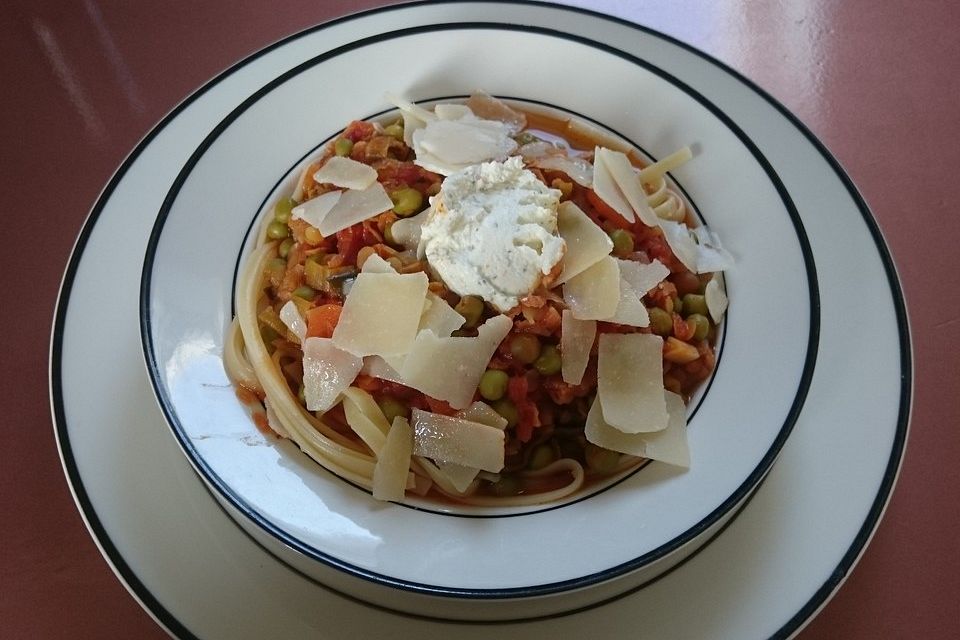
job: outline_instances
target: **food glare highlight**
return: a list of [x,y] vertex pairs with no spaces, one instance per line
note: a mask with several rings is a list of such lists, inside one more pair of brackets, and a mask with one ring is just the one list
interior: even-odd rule
[[486,506],[541,504],[569,497],[587,484],[632,469],[648,458],[688,468],[685,404],[714,368],[716,335],[728,302],[718,273],[734,263],[713,232],[696,223],[683,198],[667,185],[665,175],[692,157],[687,147],[648,166],[633,151],[583,122],[524,112],[482,92],[460,103],[438,104],[431,110],[389,95],[401,115],[388,123],[353,121],[305,167],[293,192],[276,201],[236,287],[237,310],[224,353],[226,367],[262,430],[291,440],[318,463],[383,500],[402,501],[410,494],[462,504]]

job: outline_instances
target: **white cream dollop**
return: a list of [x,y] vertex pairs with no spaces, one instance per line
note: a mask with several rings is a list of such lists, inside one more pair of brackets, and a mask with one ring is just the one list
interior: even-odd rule
[[512,157],[503,162],[487,162],[471,166],[450,175],[443,181],[440,193],[433,200],[427,219],[422,228],[420,249],[436,273],[450,289],[461,295],[478,295],[502,312],[517,305],[520,299],[534,290],[543,276],[550,273],[563,257],[567,245],[557,234],[557,211],[561,191],[545,186],[531,171],[524,169],[521,157]]

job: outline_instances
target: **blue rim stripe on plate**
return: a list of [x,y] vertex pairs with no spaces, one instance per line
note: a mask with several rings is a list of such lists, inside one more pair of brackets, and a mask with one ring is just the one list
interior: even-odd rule
[[[664,557],[692,541],[744,500],[773,464],[799,415],[813,376],[819,335],[819,294],[812,252],[800,217],[782,181],[756,145],[728,116],[693,88],[653,64],[610,46],[583,37],[535,26],[480,22],[424,25],[384,33],[361,39],[323,53],[288,70],[248,97],[222,120],[201,143],[184,165],[164,200],[148,242],[141,281],[140,314],[142,343],[152,386],[160,406],[178,441],[195,468],[231,505],[263,531],[309,558],[367,581],[420,594],[447,598],[494,600],[544,596],[587,587],[619,577]],[[265,519],[247,504],[211,470],[202,458],[196,455],[160,382],[159,369],[153,349],[149,302],[154,253],[173,204],[196,163],[230,124],[266,94],[296,75],[338,55],[377,43],[412,35],[457,30],[484,30],[523,32],[572,41],[619,57],[659,76],[687,94],[709,111],[731,131],[754,157],[776,189],[794,226],[806,267],[810,301],[810,328],[805,362],[794,400],[776,437],[765,455],[736,491],[699,522],[672,540],[634,559],[585,576],[551,583],[498,589],[479,589],[441,586],[404,580],[362,568],[334,557],[296,538]]]

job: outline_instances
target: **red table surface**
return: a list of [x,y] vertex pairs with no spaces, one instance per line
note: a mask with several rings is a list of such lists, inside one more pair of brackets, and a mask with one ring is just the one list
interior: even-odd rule
[[[165,634],[127,593],[100,555],[72,501],[55,446],[48,399],[47,354],[54,300],[74,238],[99,192],[128,151],[174,105],[216,73],[250,53],[286,35],[345,13],[386,3],[373,1],[188,2],[183,0],[160,3],[84,0],[8,0],[0,6],[2,213],[6,230],[0,273],[4,301],[2,379],[4,415],[0,456],[0,638],[163,638]],[[819,0],[770,2],[650,1],[593,0],[575,3],[638,22],[684,41],[720,59],[765,89],[800,117],[840,160],[871,206],[897,264],[908,303],[915,358],[915,392],[911,431],[902,473],[887,512],[863,558],[838,594],[799,637],[804,638],[960,638],[960,464],[960,366],[960,211],[960,4],[948,1],[888,2]]]

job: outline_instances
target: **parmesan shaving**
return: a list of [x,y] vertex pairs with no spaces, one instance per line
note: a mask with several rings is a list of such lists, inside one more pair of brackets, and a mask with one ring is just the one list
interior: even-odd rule
[[475,401],[468,407],[458,412],[457,417],[473,422],[475,422],[503,430],[508,426],[508,421],[495,411],[492,407],[481,401]]
[[413,454],[429,458],[439,462],[445,462],[496,473],[504,467],[504,431],[496,428],[454,417],[413,409],[412,414],[413,438]]
[[331,184],[337,187],[358,190],[364,190],[371,186],[377,179],[378,173],[370,166],[347,157],[331,156],[318,171],[314,173],[313,178],[319,184]]
[[298,339],[302,345],[306,338],[307,328],[304,319],[295,303],[291,300],[284,304],[279,313],[280,318],[288,328]]
[[728,307],[728,299],[723,285],[715,275],[707,284],[704,292],[706,304],[711,317],[716,325],[720,323]]
[[566,243],[566,252],[563,259],[563,268],[557,282],[562,284],[586,270],[610,254],[613,248],[613,243],[610,237],[598,226],[572,201],[561,202],[558,208],[558,231],[560,236]]
[[527,123],[526,116],[521,112],[516,111],[500,100],[483,92],[477,92],[469,97],[466,104],[475,115],[483,119],[500,121],[507,125],[510,135],[515,135],[525,128]]
[[397,273],[391,264],[374,252],[366,260],[361,268],[361,273],[393,274]]
[[416,157],[415,163],[429,170],[446,176],[481,162],[504,159],[516,150],[517,144],[510,136],[510,128],[500,121],[479,119],[471,113],[455,120],[447,120],[435,119],[426,123],[424,127],[413,132],[412,141]]
[[453,337],[441,338],[428,329],[419,332],[403,363],[400,373],[404,383],[434,398],[446,401],[454,408],[461,409],[470,404],[480,379],[496,349],[513,326],[512,322],[507,316],[499,315],[486,321],[479,329],[477,337]]
[[402,376],[383,358],[379,356],[368,356],[363,359],[363,366],[360,373],[373,377],[401,384],[405,384]]
[[621,277],[627,281],[632,289],[641,297],[650,291],[666,278],[670,273],[669,269],[658,260],[653,260],[649,265],[630,260],[618,260]]
[[569,156],[561,154],[551,154],[535,158],[530,164],[535,167],[543,169],[563,172],[575,182],[582,186],[589,188],[593,186],[594,168],[589,162],[582,158]]
[[691,271],[698,274],[697,265],[697,244],[694,239],[688,228],[684,223],[665,220],[660,220],[659,225],[663,232],[668,244],[675,255],[685,267]]
[[428,281],[425,273],[404,274],[367,272],[358,274],[350,293],[346,298],[339,321],[331,338],[336,346],[358,356],[377,355],[386,356],[401,355],[409,351],[416,335],[425,302]]
[[[480,401],[476,401],[465,409],[457,413],[456,417],[468,421],[485,425],[496,428],[502,431],[507,427],[507,421],[488,405]],[[443,473],[454,488],[462,494],[467,492],[481,469],[448,462],[437,462],[435,466]]]
[[560,349],[562,354],[561,367],[561,373],[563,381],[569,384],[576,385],[580,384],[589,361],[590,355],[596,335],[596,320],[580,320],[574,317],[573,313],[568,309],[562,312]]
[[372,481],[372,492],[375,499],[387,501],[401,501],[404,497],[407,484],[413,447],[413,431],[408,421],[401,416],[396,416],[387,434],[383,447],[378,456],[374,469]]
[[595,150],[593,180],[593,189],[597,196],[613,209],[628,222],[633,222],[635,218],[633,209],[619,187],[607,164],[603,160],[605,151],[609,154],[610,150],[598,146]]
[[697,241],[697,273],[706,273],[720,271],[730,268],[734,265],[734,257],[721,246],[718,236],[704,225],[694,228],[692,232]]
[[439,337],[444,338],[449,337],[455,331],[461,328],[466,320],[463,316],[453,309],[446,301],[432,293],[428,292],[427,300],[430,304],[422,314],[418,331],[429,330]]
[[681,397],[669,391],[664,391],[666,408],[669,416],[667,428],[657,432],[628,434],[610,425],[604,420],[599,398],[595,398],[587,417],[584,430],[584,434],[588,442],[603,448],[638,457],[651,459],[686,468],[690,466],[689,448],[687,443],[686,430],[685,406]]
[[572,312],[574,317],[581,320],[600,320],[612,317],[616,312],[620,299],[620,282],[619,267],[615,258],[607,256],[563,285],[563,299]]
[[433,111],[437,118],[441,120],[455,120],[463,118],[475,117],[474,112],[468,106],[461,104],[446,103],[436,104]]
[[404,126],[404,142],[409,147],[413,147],[413,133],[417,130],[421,129],[426,126],[426,123],[436,119],[436,116],[431,112],[409,101],[403,99],[390,93],[386,93],[384,98],[392,104],[400,109],[402,115]]
[[658,225],[658,218],[648,202],[635,169],[625,154],[607,149],[597,148],[595,152],[595,164],[602,164],[613,179],[619,192],[627,202],[634,215],[647,226],[654,227]]
[[658,335],[636,333],[632,334],[602,334],[599,339],[598,366],[598,394],[605,422],[625,433],[653,432],[666,428],[668,419],[664,397],[662,353],[663,341]]
[[317,229],[329,213],[337,204],[341,197],[342,191],[329,191],[307,201],[293,208],[291,212],[292,218],[303,220]]
[[640,300],[640,296],[623,277],[620,277],[619,300],[615,313],[604,321],[635,327],[649,327],[649,316],[646,308]]
[[390,209],[394,206],[382,185],[378,182],[374,182],[368,188],[361,190],[352,189],[345,191],[336,203],[323,218],[317,227],[323,236],[330,236],[343,229],[368,219]]
[[335,404],[340,394],[348,388],[362,367],[362,359],[337,347],[330,338],[309,337],[303,342],[303,381],[306,406],[309,411],[327,411]]

